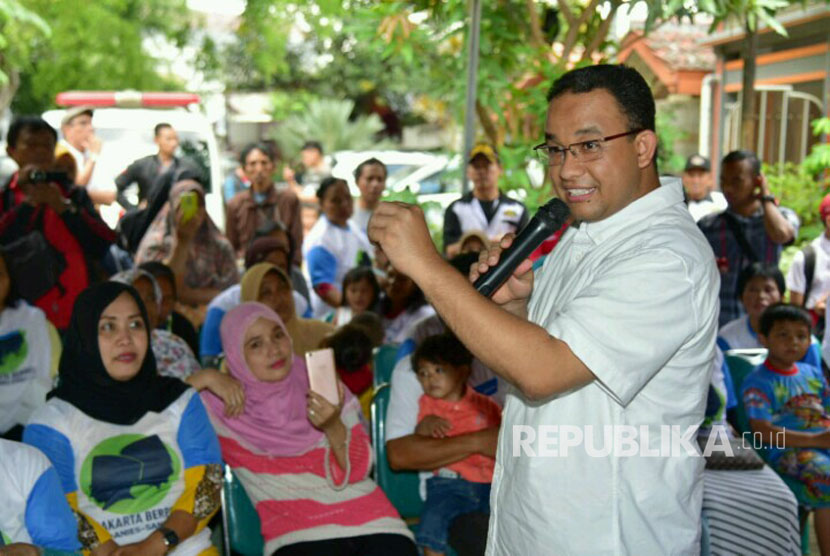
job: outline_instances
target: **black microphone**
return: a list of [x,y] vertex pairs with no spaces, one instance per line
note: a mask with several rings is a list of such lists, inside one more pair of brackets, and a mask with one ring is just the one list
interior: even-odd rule
[[510,246],[502,252],[499,262],[476,280],[474,286],[477,291],[487,297],[491,296],[512,274],[519,265],[546,239],[563,226],[570,213],[566,204],[558,198],[554,198],[541,207],[527,225],[521,231]]

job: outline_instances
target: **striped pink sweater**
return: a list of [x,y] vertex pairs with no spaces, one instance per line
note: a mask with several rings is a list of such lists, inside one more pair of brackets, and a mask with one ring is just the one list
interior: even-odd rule
[[355,398],[348,401],[341,414],[341,418],[347,428],[348,472],[340,468],[325,437],[313,448],[302,455],[291,457],[272,457],[258,452],[238,436],[215,421],[214,425],[220,441],[223,458],[232,468],[254,504],[260,517],[262,533],[265,540],[264,554],[269,554],[286,545],[302,542],[383,533],[397,533],[413,538],[410,532],[382,491],[368,476],[372,461],[372,452],[368,437],[358,418],[359,406]]

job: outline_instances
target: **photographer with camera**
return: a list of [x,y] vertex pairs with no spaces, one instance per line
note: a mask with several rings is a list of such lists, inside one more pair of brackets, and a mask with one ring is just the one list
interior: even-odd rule
[[92,261],[100,261],[115,239],[115,235],[97,214],[86,190],[73,184],[66,173],[55,171],[55,148],[58,134],[46,121],[36,116],[20,116],[12,122],[7,135],[7,153],[20,167],[0,193],[0,243],[8,256],[9,271],[21,297],[44,311],[48,319],[61,331],[67,327],[75,299],[79,293],[94,281]]

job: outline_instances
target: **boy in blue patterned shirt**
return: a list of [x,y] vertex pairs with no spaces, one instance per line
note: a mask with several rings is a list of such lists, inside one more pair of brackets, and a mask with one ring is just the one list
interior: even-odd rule
[[809,505],[816,509],[815,518],[816,532],[822,554],[830,554],[830,390],[820,369],[808,364],[798,362],[805,354],[811,342],[811,320],[809,314],[800,307],[784,304],[776,304],[766,309],[761,317],[759,338],[768,351],[767,359],[746,378],[742,386],[742,398],[753,433],[761,435],[766,447],[764,454],[769,463],[778,473],[805,483]]

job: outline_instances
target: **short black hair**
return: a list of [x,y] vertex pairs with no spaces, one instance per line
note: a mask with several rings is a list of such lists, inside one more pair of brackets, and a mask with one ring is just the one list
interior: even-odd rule
[[305,142],[301,148],[301,152],[302,151],[310,149],[315,149],[322,155],[324,152],[321,142],[314,140],[310,140]]
[[167,129],[173,129],[173,126],[171,124],[164,122],[160,123],[158,123],[154,128],[154,137],[158,137],[162,130]]
[[655,131],[655,104],[652,92],[646,81],[638,71],[622,64],[598,64],[569,71],[554,82],[547,95],[548,103],[564,93],[586,93],[599,89],[607,90],[616,100],[621,111],[628,120],[628,131],[641,130]]
[[344,306],[345,302],[346,289],[350,285],[364,280],[368,281],[373,290],[373,297],[368,309],[374,308],[379,300],[381,292],[381,287],[371,267],[367,266],[359,266],[351,269],[346,273],[342,281],[342,286],[341,291],[344,297]]
[[760,277],[773,280],[777,287],[780,296],[783,296],[786,288],[784,277],[777,265],[765,265],[759,262],[754,262],[742,270],[739,275],[737,285],[737,300],[741,299],[745,290],[749,283],[753,278]]
[[347,372],[355,372],[370,363],[374,346],[371,339],[367,333],[359,327],[348,324],[338,329],[335,333],[324,340],[324,345],[333,349],[336,367]]
[[429,336],[424,339],[417,347],[411,358],[411,364],[413,371],[417,372],[422,362],[429,362],[435,364],[446,364],[456,367],[472,365],[473,357],[469,350],[460,342],[454,334],[445,331],[445,333]]
[[353,173],[356,180],[360,179],[363,169],[368,166],[375,165],[379,166],[383,169],[384,177],[388,177],[388,171],[384,163],[378,159],[373,157],[360,163],[356,168]]
[[275,161],[274,153],[268,145],[262,142],[252,142],[245,146],[240,153],[239,161],[241,166],[245,166],[247,158],[253,150],[258,150],[267,156],[267,157],[271,162]]
[[378,347],[384,343],[384,338],[385,334],[382,320],[379,315],[371,311],[367,311],[355,316],[349,321],[348,326],[360,329],[370,338],[374,347]]
[[738,150],[728,153],[722,160],[722,166],[730,163],[739,162],[748,159],[753,176],[758,176],[761,172],[761,163],[757,155],[753,151],[745,150]]
[[150,274],[155,278],[165,278],[169,280],[172,285],[174,296],[177,297],[177,292],[175,275],[172,269],[167,265],[159,261],[149,261],[138,265],[138,269],[145,271]]
[[759,332],[764,336],[768,336],[776,322],[781,322],[785,321],[792,322],[798,322],[804,324],[808,330],[812,330],[812,320],[808,312],[804,308],[790,304],[783,303],[779,303],[770,306],[765,309],[760,318]]
[[270,220],[272,221],[266,221],[263,225],[256,229],[250,243],[253,243],[254,240],[261,237],[269,237],[276,231],[284,232],[288,239],[289,251],[287,255],[289,263],[292,263],[296,250],[295,242],[291,234],[282,222]]
[[327,190],[338,183],[342,183],[347,185],[344,179],[331,176],[328,176],[322,180],[316,192],[316,195],[321,204],[324,199],[325,194]]
[[22,115],[14,118],[8,130],[7,137],[7,145],[13,148],[17,146],[17,142],[20,135],[23,131],[28,131],[32,133],[45,132],[49,132],[57,143],[57,131],[47,122],[42,117],[34,115]]

